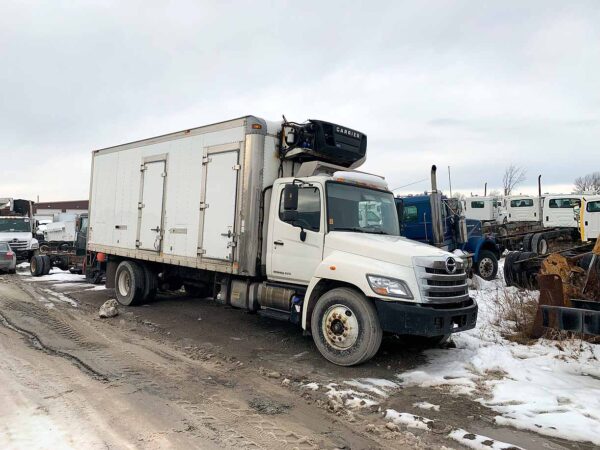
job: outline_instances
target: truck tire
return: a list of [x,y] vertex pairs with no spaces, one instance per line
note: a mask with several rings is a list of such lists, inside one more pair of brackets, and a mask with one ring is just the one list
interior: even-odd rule
[[41,275],[48,275],[52,267],[52,263],[49,256],[45,255],[41,256],[41,257],[43,261],[43,274]]
[[37,277],[41,276],[43,273],[44,267],[44,263],[42,258],[40,255],[36,255],[31,258],[30,263],[30,272],[32,276]]
[[517,252],[509,252],[506,256],[504,260],[503,272],[504,276],[505,283],[507,287],[513,286],[514,280],[513,262]]
[[382,338],[382,331],[375,307],[363,294],[349,288],[337,288],[323,294],[318,300],[312,313],[311,320],[311,328],[313,339],[319,351],[326,359],[335,364],[343,366],[350,366],[362,363],[373,357],[377,352],[380,346]]
[[475,268],[477,275],[487,281],[495,280],[498,270],[498,261],[496,255],[492,251],[486,250],[482,250],[479,254],[479,259],[477,263]]
[[544,233],[536,233],[533,237],[531,241],[531,251],[536,253],[539,255],[546,255],[548,252],[548,242]]
[[530,252],[531,250],[531,246],[534,235],[532,234],[528,234],[523,238],[522,245],[522,251],[525,252]]
[[132,306],[139,304],[143,300],[145,288],[145,278],[144,269],[138,264],[132,261],[122,261],[117,268],[115,276],[115,292],[117,300],[121,305]]

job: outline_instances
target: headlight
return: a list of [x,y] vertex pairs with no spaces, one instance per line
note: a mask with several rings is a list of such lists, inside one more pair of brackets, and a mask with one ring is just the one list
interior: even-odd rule
[[37,240],[33,238],[30,244],[30,249],[37,249],[39,248],[39,244]]
[[386,296],[409,299],[413,299],[412,293],[407,285],[404,281],[396,279],[372,275],[367,275],[368,282],[372,290],[377,294]]

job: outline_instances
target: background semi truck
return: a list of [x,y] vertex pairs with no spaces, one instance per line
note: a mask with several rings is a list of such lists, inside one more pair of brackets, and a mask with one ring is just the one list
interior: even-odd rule
[[118,301],[125,306],[143,302],[155,295],[157,289],[179,289],[183,285],[189,293],[295,323],[312,336],[322,356],[339,365],[354,365],[368,360],[377,352],[384,332],[417,335],[434,344],[445,339],[451,333],[475,327],[478,306],[468,293],[466,269],[462,259],[445,251],[401,237],[394,198],[383,178],[354,170],[366,159],[367,137],[363,133],[331,123],[311,119],[307,123],[268,122],[252,115],[93,152],[88,235],[88,270],[106,270],[106,287],[114,287]]
[[467,260],[474,273],[489,281],[496,278],[498,270],[498,262],[502,251],[493,234],[483,234],[482,229],[482,224],[481,220],[465,219],[461,209],[461,205],[459,199],[450,199],[446,197],[437,189],[436,166],[432,166],[431,174],[432,192],[421,195],[396,197],[396,204],[400,221],[401,235],[411,239],[430,244],[451,252],[460,251],[463,259]]
[[38,240],[34,238],[35,230],[35,221],[33,218],[33,202],[29,200],[6,198],[0,198],[0,242],[4,242],[8,243],[11,249],[16,255],[18,261],[28,260],[38,252],[39,245]]

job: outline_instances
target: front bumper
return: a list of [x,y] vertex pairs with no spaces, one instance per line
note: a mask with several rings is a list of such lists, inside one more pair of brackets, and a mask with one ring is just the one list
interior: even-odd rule
[[440,304],[436,307],[387,301],[374,299],[380,323],[384,331],[389,333],[432,337],[444,335],[474,328],[476,324],[478,309],[477,303],[472,299],[457,307],[441,309]]

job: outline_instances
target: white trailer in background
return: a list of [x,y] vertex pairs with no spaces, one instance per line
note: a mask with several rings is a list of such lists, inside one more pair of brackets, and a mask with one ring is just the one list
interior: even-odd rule
[[378,350],[383,332],[418,335],[438,343],[451,333],[475,327],[477,305],[469,296],[464,262],[459,258],[440,249],[401,238],[394,198],[383,178],[354,170],[366,159],[366,136],[355,130],[315,119],[303,124],[288,122],[269,122],[249,116],[96,151],[92,159],[87,271],[106,269],[106,287],[114,287],[118,301],[127,305],[143,302],[154,295],[157,289],[178,289],[183,285],[190,294],[212,298],[223,303],[298,323],[314,340],[323,357],[339,365],[358,364],[371,358]]

